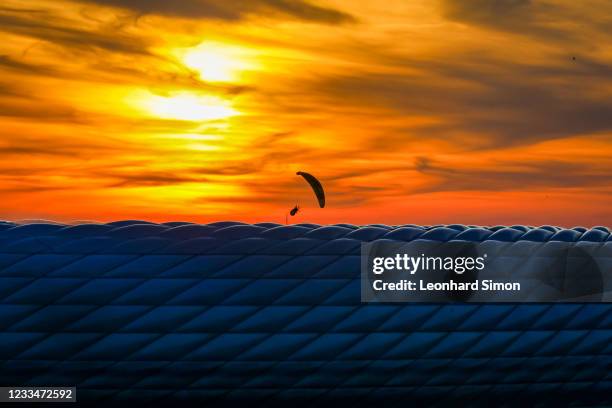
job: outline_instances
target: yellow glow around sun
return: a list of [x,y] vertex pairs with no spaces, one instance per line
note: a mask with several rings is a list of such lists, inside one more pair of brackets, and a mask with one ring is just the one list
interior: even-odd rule
[[254,68],[254,64],[248,51],[240,47],[211,42],[205,42],[196,47],[179,52],[179,57],[187,67],[198,72],[202,80],[213,82],[234,82],[239,80],[240,72]]
[[141,98],[140,105],[153,115],[165,119],[172,119],[194,121],[200,121],[224,119],[239,114],[236,110],[232,108],[230,102],[212,95],[200,96],[190,93],[180,93],[170,96],[151,95]]

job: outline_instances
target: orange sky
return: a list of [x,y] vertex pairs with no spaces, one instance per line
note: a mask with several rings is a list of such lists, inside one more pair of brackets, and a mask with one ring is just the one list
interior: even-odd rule
[[[612,225],[612,32],[609,19],[612,7],[609,1],[445,0],[435,1],[185,0],[174,2],[163,0],[4,0],[0,8],[0,151],[0,218],[14,220],[40,218],[65,221],[129,219],[207,221],[227,220],[284,222],[285,213],[298,202],[303,209],[292,222],[422,224],[455,223],[491,225],[499,224]],[[320,210],[303,180],[294,173],[300,169],[319,176],[327,191],[327,208]]]

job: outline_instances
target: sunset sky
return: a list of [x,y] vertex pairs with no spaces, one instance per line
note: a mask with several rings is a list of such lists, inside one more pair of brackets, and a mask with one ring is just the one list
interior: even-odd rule
[[[204,222],[224,220],[284,222],[286,212],[298,203],[302,209],[290,222],[421,224],[455,223],[489,225],[510,224],[582,226],[612,225],[612,5],[610,1],[446,0],[319,0],[79,0],[3,0],[0,6],[0,219],[46,219],[62,221],[135,219]],[[308,171],[322,180],[327,192],[327,208],[319,209],[309,187],[295,172]]]

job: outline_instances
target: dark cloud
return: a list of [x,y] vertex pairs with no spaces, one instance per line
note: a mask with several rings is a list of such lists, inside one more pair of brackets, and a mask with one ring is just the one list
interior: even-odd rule
[[[2,157],[13,156],[22,156],[26,157],[39,156],[63,156],[66,158],[91,158],[109,154],[118,154],[125,150],[125,143],[113,145],[107,141],[95,141],[86,139],[53,137],[34,137],[21,135],[18,137],[0,139],[0,154]],[[0,168],[0,173],[5,173],[16,174],[19,170],[14,166],[20,166],[24,163],[19,159],[8,162],[14,165],[10,168],[6,169]],[[30,172],[35,172],[35,168],[26,168],[23,174]],[[47,168],[38,168],[39,171],[46,172],[54,167]]]
[[41,103],[14,98],[0,99],[0,116],[28,119],[36,119],[53,122],[59,122],[80,123],[82,121],[78,113],[74,108],[67,106],[46,106]]
[[371,140],[375,149],[392,150],[418,138],[436,138],[462,142],[460,146],[478,148],[491,148],[530,144],[542,141],[584,134],[612,131],[612,97],[599,91],[602,84],[612,82],[612,69],[604,63],[584,57],[581,61],[563,60],[546,63],[527,63],[501,61],[484,54],[467,62],[458,61],[460,57],[451,55],[445,60],[413,61],[397,58],[397,66],[409,65],[422,71],[422,74],[393,74],[365,73],[361,75],[348,75],[320,79],[314,86],[314,91],[325,97],[356,106],[383,108],[390,112],[407,116],[436,117],[436,124],[422,125]]
[[18,86],[14,83],[2,82],[0,82],[0,96],[5,97],[3,98],[12,97],[16,97],[17,98],[24,97],[25,95],[22,88]]
[[501,161],[485,168],[459,168],[434,162],[425,157],[418,157],[415,162],[415,169],[425,175],[434,177],[433,181],[425,187],[419,188],[415,192],[468,191],[521,191],[533,189],[552,188],[588,188],[594,189],[598,187],[604,188],[612,184],[612,162],[607,166],[594,163],[585,163],[548,160],[524,162],[519,161],[507,162]]
[[131,10],[141,14],[155,14],[187,18],[207,18],[234,21],[255,14],[263,15],[280,14],[303,20],[331,24],[336,24],[350,22],[354,20],[352,16],[344,12],[335,9],[319,6],[303,0],[183,0],[179,1],[157,0],[79,0],[88,3],[109,6],[113,6]]
[[115,179],[107,187],[113,188],[124,187],[152,187],[174,185],[188,183],[199,183],[208,182],[207,178],[199,176],[178,174],[173,172],[147,171],[138,171],[140,172],[124,173],[114,173],[100,174],[99,176]]
[[0,68],[4,68],[22,73],[28,73],[38,75],[42,75],[53,76],[57,75],[57,71],[51,67],[26,63],[18,60],[8,55],[0,55]]
[[440,2],[443,14],[450,19],[469,22],[486,25],[494,25],[503,26],[512,23],[526,24],[525,21],[530,22],[532,18],[531,12],[533,4],[531,0],[441,0]]
[[4,194],[9,194],[32,193],[37,193],[53,191],[61,191],[67,189],[63,187],[55,187],[43,185],[33,184],[35,185],[22,185],[24,184],[12,187],[6,186],[0,187],[0,192]]
[[224,177],[228,177],[252,174],[261,170],[259,168],[248,163],[236,162],[238,163],[226,162],[223,167],[206,166],[196,167],[198,166],[169,170],[148,170],[147,167],[152,163],[144,162],[138,162],[128,163],[122,162],[121,167],[110,170],[98,167],[88,169],[88,172],[96,178],[112,180],[105,186],[114,188],[121,187],[150,187],[174,185],[189,183],[205,183],[210,182],[214,177],[217,181]]
[[548,6],[529,0],[440,0],[443,15],[448,19],[464,23],[512,33],[514,34],[534,36],[542,39],[559,40],[567,40],[574,37],[571,33],[550,25],[551,19],[561,13],[567,12],[561,5]]
[[402,165],[401,166],[395,165],[379,165],[375,167],[369,166],[365,168],[345,170],[340,171],[335,174],[328,177],[327,180],[339,181],[342,180],[358,178],[359,177],[370,176],[382,173],[389,173],[401,172],[411,170],[410,166]]
[[75,155],[78,153],[72,149],[49,149],[49,147],[44,145],[33,146],[31,145],[8,145],[6,146],[0,146],[0,154],[4,157],[11,155],[19,155],[28,156],[37,155],[60,156]]
[[198,167],[190,169],[189,171],[210,176],[236,176],[252,174],[258,172],[262,168],[254,163],[231,162],[227,162],[223,167]]
[[598,0],[589,0],[570,2],[523,0],[439,0],[440,8],[444,17],[450,20],[497,31],[526,36],[538,41],[555,42],[568,48],[579,45],[587,47],[591,46],[596,36],[610,37],[610,22],[608,17],[612,9],[612,3]]
[[0,31],[37,39],[43,41],[60,45],[70,49],[101,49],[112,52],[148,55],[147,45],[141,38],[125,34],[117,27],[102,28],[97,31],[89,31],[77,28],[78,23],[62,20],[52,14],[47,14],[44,19],[38,14],[27,15],[9,12],[0,9]]

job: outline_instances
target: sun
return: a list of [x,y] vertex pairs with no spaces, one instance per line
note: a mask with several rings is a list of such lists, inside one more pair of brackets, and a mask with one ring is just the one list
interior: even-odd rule
[[214,82],[236,82],[240,80],[240,75],[243,71],[248,70],[253,68],[253,62],[249,60],[249,53],[243,48],[211,42],[204,42],[196,47],[179,51],[179,57],[185,66],[198,72],[201,79],[205,81]]
[[141,99],[140,105],[153,115],[163,119],[171,119],[191,121],[203,121],[224,119],[239,114],[236,110],[232,108],[230,102],[215,96],[209,95],[198,95],[191,93],[185,92],[167,96],[163,96],[151,94]]

